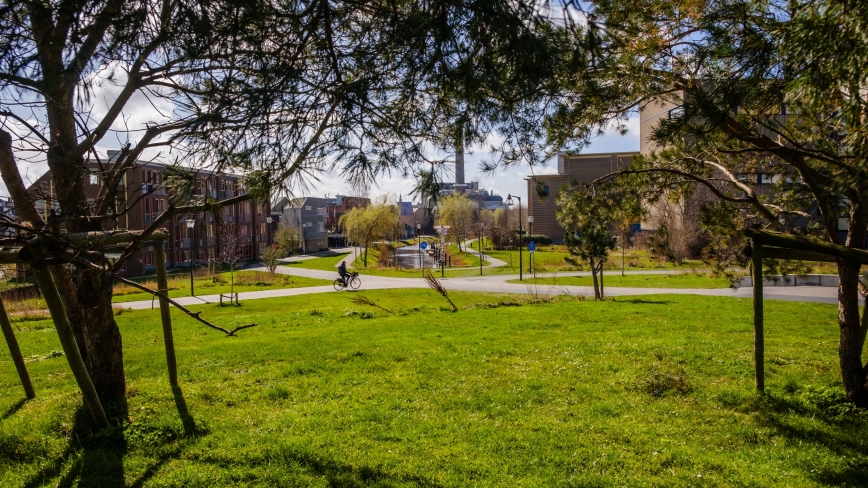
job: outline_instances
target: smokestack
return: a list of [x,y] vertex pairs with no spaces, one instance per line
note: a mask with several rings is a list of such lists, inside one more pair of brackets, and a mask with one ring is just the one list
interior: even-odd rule
[[463,125],[458,131],[455,148],[455,182],[456,190],[463,190],[465,185],[464,162],[463,130]]

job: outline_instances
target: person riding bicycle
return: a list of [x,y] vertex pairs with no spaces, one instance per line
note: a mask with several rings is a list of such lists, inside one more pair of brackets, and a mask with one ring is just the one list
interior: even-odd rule
[[338,268],[338,272],[343,282],[343,285],[346,286],[348,285],[347,279],[349,276],[346,266],[346,262],[342,261]]

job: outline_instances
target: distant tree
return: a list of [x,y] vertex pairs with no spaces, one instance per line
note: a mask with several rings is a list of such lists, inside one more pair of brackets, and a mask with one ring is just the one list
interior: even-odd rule
[[288,225],[281,224],[273,237],[275,242],[278,246],[285,256],[295,254],[301,247],[301,236],[299,228]]
[[339,226],[344,229],[347,238],[364,247],[363,264],[367,267],[368,250],[371,244],[380,239],[388,239],[394,236],[402,225],[397,207],[384,196],[375,203],[366,207],[355,207],[346,212],[339,220]]
[[595,296],[597,300],[605,298],[604,290],[603,269],[609,253],[616,246],[613,231],[617,223],[642,214],[642,207],[640,201],[621,185],[613,185],[614,188],[575,187],[562,192],[557,199],[558,208],[557,217],[559,223],[566,230],[564,240],[570,254],[587,263],[591,267]]
[[227,267],[230,273],[230,294],[234,296],[234,273],[237,268],[238,264],[243,258],[243,249],[240,236],[236,234],[236,226],[232,224],[222,226],[220,237],[220,247],[217,261]]
[[281,248],[273,246],[268,246],[265,250],[260,258],[260,260],[272,275],[274,274],[280,263],[280,259],[284,257],[285,254]]
[[438,225],[446,225],[450,226],[450,233],[455,236],[460,252],[461,248],[461,243],[465,240],[473,222],[475,210],[473,202],[463,193],[454,193],[441,199],[438,205],[439,219]]

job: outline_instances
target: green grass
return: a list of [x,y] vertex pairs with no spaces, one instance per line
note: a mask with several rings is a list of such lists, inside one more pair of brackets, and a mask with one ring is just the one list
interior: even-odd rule
[[[623,276],[617,271],[608,271],[604,273],[604,285],[608,287],[664,288],[690,288],[695,289],[726,288],[730,286],[729,279],[710,277],[704,274],[692,273],[684,273],[665,275],[629,275]],[[593,277],[561,276],[547,278],[525,279],[520,283],[534,283],[548,285],[577,286],[593,286]],[[519,283],[519,280],[508,280],[509,283]]]
[[323,270],[336,272],[338,264],[343,260],[347,259],[350,253],[342,253],[337,255],[322,257],[316,257],[311,259],[307,259],[295,262],[285,263],[281,263],[282,266],[299,268]]
[[[537,249],[533,256],[535,267],[540,271],[578,271],[590,269],[586,266],[574,266],[563,259],[570,254],[561,246],[555,246],[553,250],[547,250],[552,248],[548,246],[543,250]],[[670,263],[658,262],[650,258],[646,251],[632,250],[625,256],[624,268],[628,270],[647,269],[685,269],[703,267],[703,262],[696,260],[688,260],[679,268]],[[519,250],[487,250],[486,254],[503,261],[516,272],[519,264]],[[604,267],[611,270],[621,269],[621,255],[616,251],[612,251]],[[529,264],[530,254],[527,249],[523,249],[521,259],[526,270]],[[512,260],[512,265],[510,266],[510,255]]]
[[181,388],[173,392],[167,384],[158,311],[133,311],[117,316],[123,335],[129,396],[129,421],[100,435],[89,435],[89,420],[63,357],[50,357],[60,348],[50,324],[44,320],[16,321],[17,334],[39,397],[25,403],[6,349],[0,350],[0,476],[3,486],[379,486],[742,486],[866,485],[866,416],[845,412],[837,363],[836,307],[824,304],[766,301],[767,396],[753,392],[751,301],[732,298],[657,296],[599,302],[570,300],[533,304],[505,296],[450,292],[461,311],[451,314],[442,298],[427,290],[366,291],[365,295],[398,315],[350,303],[351,292],[245,302],[241,308],[194,307],[223,326],[254,321],[261,325],[228,339],[173,311]]
[[[244,292],[329,285],[332,281],[297,276],[293,276],[257,271],[236,271],[234,291],[239,293]],[[233,289],[230,282],[231,278],[229,272],[217,274],[213,277],[200,275],[194,278],[194,291],[198,295],[228,294]],[[120,284],[113,289],[113,303],[152,299],[153,294],[142,292],[136,288]],[[168,282],[169,296],[173,298],[190,296],[190,286],[189,275],[173,275]],[[141,282],[146,286],[156,290],[156,281],[152,279]]]

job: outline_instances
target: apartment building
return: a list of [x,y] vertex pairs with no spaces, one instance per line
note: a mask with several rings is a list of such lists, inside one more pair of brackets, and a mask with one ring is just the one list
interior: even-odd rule
[[281,216],[281,222],[291,228],[298,229],[302,242],[302,251],[306,253],[327,250],[329,245],[326,226],[329,198],[300,197],[293,199],[289,199],[284,206]]
[[558,208],[556,200],[562,190],[571,186],[576,183],[588,183],[608,174],[629,167],[633,158],[640,152],[606,153],[574,154],[562,152],[558,156],[557,174],[547,175],[536,175],[526,178],[528,186],[527,215],[534,217],[533,232],[551,237],[554,243],[563,244],[564,228],[557,222],[556,213]]
[[[203,265],[211,261],[217,261],[230,250],[244,260],[257,259],[271,242],[271,231],[267,223],[270,212],[269,201],[261,202],[249,200],[224,207],[221,211],[220,220],[205,212],[176,216],[163,223],[170,236],[163,244],[168,267]],[[168,166],[157,162],[138,161],[135,166],[126,171],[118,186],[118,199],[110,213],[117,217],[104,220],[105,230],[143,230],[149,227],[168,207],[175,198],[164,185],[164,174]],[[196,175],[193,197],[209,197],[222,200],[247,193],[239,175],[221,174],[199,170]],[[59,212],[59,203],[49,170],[27,189],[35,201],[37,210],[46,219],[52,209]],[[152,245],[141,249],[128,261],[124,271],[128,277],[154,272],[155,257]],[[102,184],[97,162],[89,162],[90,174],[85,177],[84,187],[89,204],[97,198]],[[110,170],[119,152],[108,150],[108,162],[103,165]],[[188,225],[188,220],[193,222],[192,229]]]

